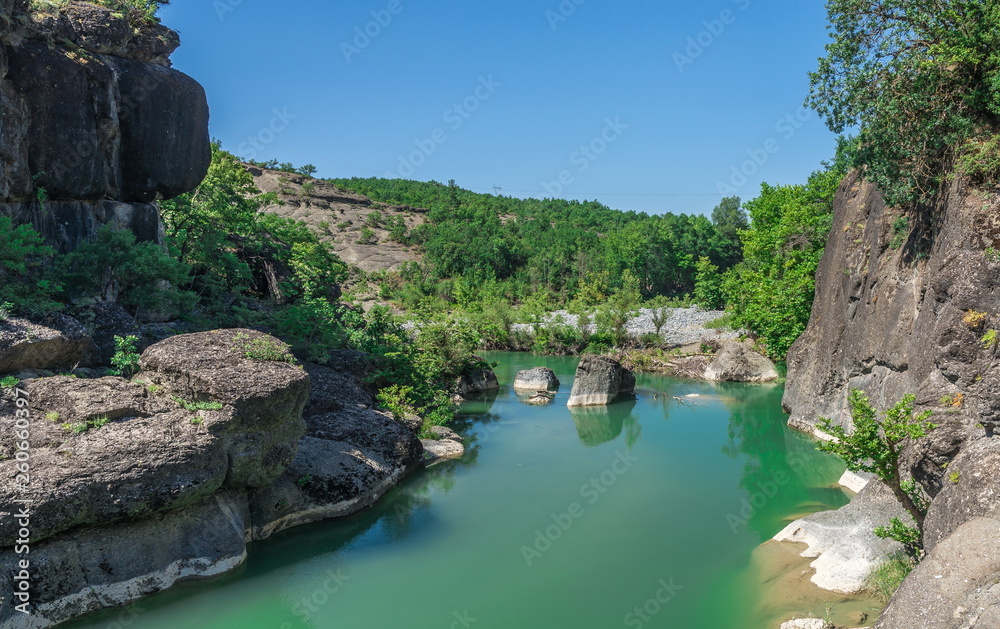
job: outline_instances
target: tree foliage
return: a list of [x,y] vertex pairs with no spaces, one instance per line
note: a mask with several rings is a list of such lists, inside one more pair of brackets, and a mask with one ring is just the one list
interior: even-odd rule
[[772,358],[783,359],[791,345],[804,332],[810,316],[815,292],[815,276],[832,222],[833,199],[837,188],[847,169],[847,161],[842,150],[833,164],[813,174],[805,185],[775,186],[763,184],[760,196],[745,204],[752,221],[750,228],[741,232],[744,260],[727,273],[723,281],[723,293],[733,316],[733,325],[750,331],[762,344]]
[[926,506],[914,482],[902,479],[899,464],[903,448],[908,441],[924,437],[937,426],[928,421],[933,411],[914,414],[915,397],[909,394],[879,416],[866,395],[858,389],[852,389],[848,399],[853,425],[851,432],[825,418],[820,419],[819,429],[834,437],[835,441],[822,441],[817,445],[820,450],[838,455],[845,461],[849,470],[872,473],[889,487],[917,525],[916,536],[912,529],[897,519],[876,531],[880,536],[898,539],[913,553],[919,548],[919,533],[922,529],[926,513]]
[[625,270],[638,279],[641,295],[647,299],[658,295],[681,296],[693,292],[696,280],[696,261],[705,256],[724,271],[741,258],[738,228],[747,226],[737,198],[735,208],[728,205],[718,212],[714,222],[703,216],[670,214],[651,216],[643,213],[615,211],[594,201],[583,202],[554,199],[525,199],[476,193],[461,188],[453,181],[446,184],[371,178],[330,180],[338,186],[361,193],[375,201],[428,209],[426,223],[408,233],[404,225],[392,224],[392,239],[422,248],[425,264],[419,271],[409,270],[406,279],[383,293],[413,310],[442,292],[450,300],[460,279],[472,287],[466,303],[484,303],[500,296],[519,303],[539,294],[550,294],[560,305],[575,300],[593,305],[622,286]]
[[992,130],[1000,113],[1000,5],[994,0],[831,0],[827,1],[833,40],[812,76],[811,92],[807,102],[825,118],[829,126],[837,134],[856,126],[859,130],[858,162],[868,166],[870,175],[894,205],[931,199],[943,180],[954,148],[977,135]]

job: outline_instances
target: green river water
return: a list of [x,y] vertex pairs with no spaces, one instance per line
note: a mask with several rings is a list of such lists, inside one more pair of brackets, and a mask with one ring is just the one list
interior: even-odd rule
[[[416,473],[373,508],[355,516],[289,530],[252,546],[243,566],[217,578],[183,583],[125,609],[97,613],[65,625],[76,629],[135,628],[286,629],[588,628],[774,629],[775,609],[760,609],[768,587],[751,564],[751,552],[796,516],[846,504],[847,494],[833,486],[844,468],[836,460],[817,452],[807,438],[788,429],[780,405],[782,387],[689,382],[639,375],[636,399],[572,413],[566,406],[577,359],[488,352],[487,359],[497,361],[501,390],[495,399],[468,403],[459,428],[471,445],[463,460],[441,464]],[[563,384],[554,403],[544,407],[525,405],[510,387],[517,370],[543,365],[554,369]],[[800,611],[792,598],[781,612]],[[681,403],[670,397],[697,394]]]

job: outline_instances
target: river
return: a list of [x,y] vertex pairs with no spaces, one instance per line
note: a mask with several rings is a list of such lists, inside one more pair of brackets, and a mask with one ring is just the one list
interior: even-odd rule
[[[845,504],[849,497],[834,485],[844,468],[837,460],[816,451],[807,438],[786,428],[780,386],[700,383],[639,375],[636,398],[604,408],[570,412],[566,405],[577,360],[493,352],[502,389],[496,398],[466,403],[458,428],[470,442],[465,458],[419,471],[373,508],[355,516],[289,530],[251,546],[248,560],[237,570],[213,579],[183,583],[122,610],[101,611],[63,626],[78,629],[140,628],[281,629],[593,628],[774,629],[777,616],[830,613],[824,602],[783,592],[776,600],[751,553],[796,516]],[[516,371],[536,366],[553,367],[563,384],[554,403],[541,408],[521,403],[510,388]]]

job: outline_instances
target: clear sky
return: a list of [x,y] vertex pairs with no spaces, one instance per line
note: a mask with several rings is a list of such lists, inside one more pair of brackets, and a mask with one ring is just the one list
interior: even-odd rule
[[808,89],[808,76],[828,39],[823,2],[795,0],[710,0],[695,2],[652,0],[301,0],[294,2],[251,0],[175,0],[160,12],[164,23],[180,32],[183,44],[173,57],[174,67],[194,77],[206,87],[211,108],[211,133],[229,150],[248,158],[315,164],[321,177],[403,176],[421,181],[454,179],[463,187],[488,193],[498,186],[505,195],[598,200],[614,208],[650,212],[707,213],[726,195],[754,198],[762,181],[774,184],[800,183],[834,153],[835,139],[815,113],[801,108]]

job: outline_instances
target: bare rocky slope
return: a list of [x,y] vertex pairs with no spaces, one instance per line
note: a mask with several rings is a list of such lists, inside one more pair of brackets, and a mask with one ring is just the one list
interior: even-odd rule
[[821,416],[850,427],[846,396],[853,387],[865,391],[879,409],[889,407],[907,393],[916,394],[918,409],[933,409],[937,430],[907,449],[903,473],[917,480],[932,500],[924,532],[928,557],[903,584],[877,625],[883,629],[996,627],[1000,605],[992,589],[1000,578],[1000,552],[993,539],[1000,530],[1000,440],[992,434],[1000,414],[1000,365],[997,360],[1000,315],[1000,195],[956,176],[934,204],[906,214],[885,205],[877,189],[853,172],[839,187],[831,236],[817,274],[816,300],[807,330],[791,349],[784,405],[795,428],[813,432]]
[[[246,165],[257,186],[262,192],[274,192],[278,197],[279,203],[268,206],[265,211],[302,221],[308,225],[326,242],[330,243],[343,261],[366,272],[397,271],[407,262],[422,260],[421,254],[415,249],[391,240],[386,225],[389,220],[402,216],[408,231],[424,223],[426,210],[404,206],[395,206],[373,202],[365,196],[342,190],[332,184],[298,174],[264,169],[250,165]],[[368,218],[373,212],[382,216],[381,223],[374,223]],[[362,238],[365,227],[373,233],[370,239]]]

